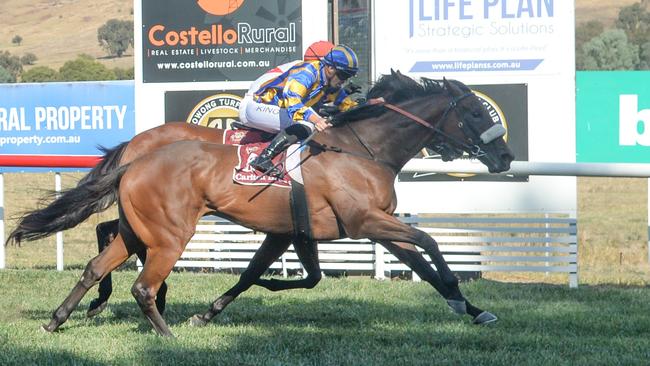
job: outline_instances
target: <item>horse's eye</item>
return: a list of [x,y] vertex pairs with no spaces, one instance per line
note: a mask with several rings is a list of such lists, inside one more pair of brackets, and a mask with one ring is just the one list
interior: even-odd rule
[[481,117],[481,113],[478,111],[474,111],[473,113],[472,111],[472,115],[474,118],[478,118]]

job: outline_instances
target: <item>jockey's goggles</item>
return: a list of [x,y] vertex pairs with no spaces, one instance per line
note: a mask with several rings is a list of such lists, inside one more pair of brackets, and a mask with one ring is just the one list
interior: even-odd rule
[[342,81],[345,81],[350,78],[356,75],[356,72],[349,71],[345,70],[337,69],[336,74],[337,78]]

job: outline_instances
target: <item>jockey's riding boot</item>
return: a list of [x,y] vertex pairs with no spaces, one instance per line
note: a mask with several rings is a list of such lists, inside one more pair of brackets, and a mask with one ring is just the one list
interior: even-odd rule
[[262,172],[268,172],[269,175],[281,178],[283,174],[276,168],[274,166],[272,159],[287,148],[288,146],[297,141],[297,137],[288,134],[284,131],[282,131],[276,135],[268,146],[263,150],[261,154],[252,161],[251,161],[250,165],[255,169]]

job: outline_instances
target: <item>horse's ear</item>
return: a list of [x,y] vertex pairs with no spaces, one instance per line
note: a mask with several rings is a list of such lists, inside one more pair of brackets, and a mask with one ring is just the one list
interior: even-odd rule
[[398,70],[397,74],[393,68],[390,69],[391,72],[391,76],[398,76],[396,75],[400,72]]
[[446,78],[447,77],[443,77],[443,87],[448,90],[451,90],[451,86],[449,82]]

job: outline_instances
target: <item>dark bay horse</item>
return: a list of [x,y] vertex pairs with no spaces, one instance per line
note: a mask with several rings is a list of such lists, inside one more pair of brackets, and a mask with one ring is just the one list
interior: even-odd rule
[[[303,154],[303,165],[315,239],[333,239],[346,235],[354,238],[367,237],[403,254],[397,256],[411,266],[422,262],[410,249],[410,243],[424,248],[434,262],[440,274],[436,288],[447,298],[464,303],[456,279],[449,270],[433,239],[423,232],[403,224],[392,216],[396,203],[393,182],[401,167],[425,145],[446,143],[475,154],[492,171],[505,171],[514,157],[500,135],[489,137],[494,126],[479,100],[461,83],[444,81],[444,88],[432,81],[403,92],[402,101],[391,104],[363,107],[339,117],[340,125],[320,134],[315,140],[319,143]],[[283,241],[287,247],[291,227],[287,190],[236,185],[230,180],[231,170],[237,159],[234,147],[194,141],[171,144],[84,183],[62,195],[61,199],[75,197],[79,190],[95,193],[86,200],[104,196],[119,186],[120,227],[118,235],[105,251],[89,263],[82,278],[54,315],[46,330],[53,331],[64,322],[89,288],[132,254],[146,247],[147,261],[132,291],[143,311],[159,334],[172,335],[154,305],[155,294],[193,234],[197,220],[206,213],[214,213],[256,230],[270,233]],[[52,232],[52,227],[40,228],[20,226],[10,235],[8,240],[28,239]],[[207,313],[195,318],[205,323],[237,296],[225,295],[216,301]],[[62,212],[79,211],[87,203],[81,201],[76,206],[52,204]],[[63,215],[72,221],[54,223],[60,227],[73,227],[81,216]],[[263,263],[271,245],[255,254],[254,262]],[[323,144],[340,147],[344,154],[335,154],[322,149]],[[239,283],[257,279],[244,273]]]

